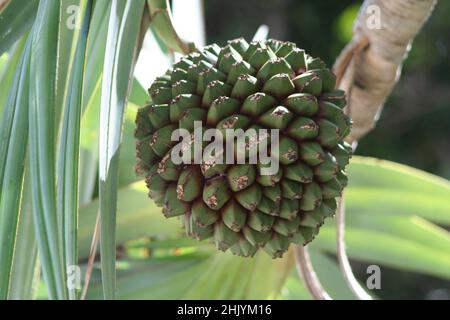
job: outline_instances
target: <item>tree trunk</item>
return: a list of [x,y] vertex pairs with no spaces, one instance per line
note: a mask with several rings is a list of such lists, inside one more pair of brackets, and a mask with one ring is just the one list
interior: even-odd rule
[[363,136],[374,127],[381,111],[384,103],[398,80],[401,73],[402,64],[410,49],[412,41],[427,20],[436,4],[436,0],[366,0],[363,5],[355,22],[353,38],[336,61],[334,68],[338,76],[342,78],[340,87],[346,91],[348,96],[347,113],[352,117],[354,124],[348,140],[354,142]]

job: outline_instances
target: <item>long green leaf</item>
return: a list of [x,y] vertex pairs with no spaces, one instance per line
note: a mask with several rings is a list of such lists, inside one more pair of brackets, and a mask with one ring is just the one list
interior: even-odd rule
[[[373,263],[377,263],[388,266],[405,270],[424,273],[448,279],[450,279],[450,255],[448,252],[434,248],[420,242],[420,238],[412,240],[406,238],[400,234],[395,235],[382,232],[359,228],[349,225],[346,231],[346,242],[349,256],[356,259]],[[317,237],[311,245],[315,248],[319,248],[334,253],[336,236],[334,227],[323,226]]]
[[[88,204],[92,198],[97,180],[96,175],[98,163],[99,110],[101,94],[101,79],[102,69],[105,53],[106,39],[111,1],[96,1],[95,4],[90,26],[88,39],[86,63],[85,78],[83,85],[83,111],[81,137],[80,170],[80,189],[79,193],[80,200],[80,204]],[[141,105],[148,100],[148,94],[136,80],[134,79],[129,99],[130,102]],[[120,175],[120,185],[129,184],[122,179],[122,175]],[[134,159],[133,163],[130,167],[134,166]],[[134,151],[131,156],[134,157]]]
[[[117,297],[121,299],[180,299],[184,293],[186,293],[198,277],[202,274],[204,270],[210,263],[210,259],[204,256],[192,255],[188,255],[185,257],[153,259],[150,261],[137,261],[125,262],[125,266],[119,269],[117,283],[118,288]],[[88,299],[99,299],[103,296],[99,286],[94,286],[89,292]],[[92,282],[97,284],[102,280],[94,278]]]
[[3,78],[4,72],[6,68],[7,62],[8,64],[9,54],[5,54],[5,55],[0,56],[0,78]]
[[[14,108],[13,101],[11,101],[11,92],[17,91],[18,82],[18,78],[20,75],[21,64],[23,61],[23,52],[28,36],[23,36],[14,49],[9,57],[6,57],[7,65],[3,70],[0,76],[0,80],[2,84],[0,87],[0,115],[1,123],[0,121],[1,129],[2,141],[8,142],[11,133],[13,122]],[[0,155],[3,161],[0,161],[0,181],[2,181],[6,162],[6,156],[9,145],[8,143],[0,143]]]
[[211,281],[208,281],[207,271],[203,272],[202,278],[198,279],[195,284],[183,298],[188,299],[201,299],[203,294],[209,292],[208,299],[273,299],[277,297],[294,263],[293,256],[291,253],[287,253],[283,259],[273,259],[263,252],[259,252],[251,261],[235,256],[230,253],[216,253],[211,259],[217,260],[218,264],[208,271],[211,272],[209,276]]
[[123,132],[123,142],[121,148],[120,160],[119,177],[120,187],[126,186],[141,179],[136,173],[135,169],[136,161],[136,148],[134,134],[136,126],[135,121],[137,112],[139,108],[132,103],[128,103],[128,105],[125,114]]
[[291,271],[291,273],[285,282],[281,292],[280,298],[284,300],[311,300],[312,298],[310,294],[302,281],[299,281],[299,276],[296,270],[295,271]]
[[407,216],[394,214],[388,212],[376,214],[361,212],[358,214],[351,214],[347,215],[347,221],[350,226],[385,233],[391,235],[400,237],[403,239],[416,242],[429,247],[431,250],[442,251],[442,254],[448,254],[450,246],[450,233],[444,229],[420,217],[412,215]]
[[40,1],[34,0],[29,0],[25,1],[17,0],[12,0],[0,14],[0,56],[11,47],[20,37],[33,23],[38,5]]
[[[65,107],[63,117],[63,127],[60,142],[58,165],[58,205],[59,215],[63,217],[64,225],[63,229],[64,235],[64,241],[65,263],[67,267],[73,267],[78,265],[77,241],[78,215],[78,166],[81,116],[82,108],[81,97],[82,99],[82,86],[86,44],[92,1],[82,1],[80,5],[79,13],[82,17],[82,26],[79,32],[76,28],[73,37],[75,51],[69,61],[69,65],[68,69],[69,79],[64,103]],[[74,285],[69,288],[69,299],[77,299],[77,289]]]
[[57,48],[59,13],[60,9],[60,2],[53,0],[43,0],[39,2],[39,7],[33,31],[33,37],[31,49],[30,80],[30,111],[29,115],[30,121],[29,133],[30,145],[30,169],[33,194],[33,211],[39,250],[43,271],[50,297],[54,299],[66,299],[67,293],[62,238],[62,228],[58,224],[56,205],[55,164],[55,138],[57,127],[55,120],[56,109],[55,100]]
[[[37,258],[38,252],[34,229],[33,226],[32,213],[31,192],[29,174],[25,174],[23,192],[18,229],[11,276],[11,281],[9,290],[8,299],[15,300],[30,300],[35,298],[36,291],[40,277],[40,265]],[[25,171],[30,172],[27,168]]]
[[80,143],[81,147],[80,154],[79,198],[81,205],[89,203],[93,197],[95,186],[97,181],[98,157],[99,125],[98,127],[101,98],[101,78],[106,46],[106,40],[111,1],[100,0],[95,2],[89,30],[86,52],[86,65],[83,86],[83,115],[81,123],[81,130]]
[[351,214],[357,214],[362,211],[368,214],[378,215],[383,213],[404,215],[408,216],[414,214],[439,224],[450,225],[450,204],[449,197],[440,196],[431,192],[413,192],[400,189],[395,190],[389,189],[366,187],[353,187],[350,181],[350,186],[346,192],[347,211]]
[[367,187],[399,190],[432,194],[439,196],[450,197],[450,182],[444,179],[417,169],[389,161],[365,157],[354,157],[348,171],[350,184],[354,187]]
[[450,182],[422,171],[399,164],[377,159],[354,157],[349,168],[349,187],[346,192],[347,211],[349,215],[363,212],[375,215],[384,214],[417,215],[439,224],[450,225]]
[[[160,258],[156,257],[143,261],[123,261],[122,268],[118,268],[118,298],[123,299],[269,299],[277,297],[286,278],[293,266],[292,255],[288,255],[283,259],[272,259],[264,253],[260,253],[250,260],[234,256],[230,253],[215,253],[206,254],[190,253],[177,256]],[[98,299],[101,295],[98,289],[93,288],[88,297],[92,299]]]
[[0,148],[0,299],[6,299],[10,282],[11,268],[15,244],[17,227],[22,189],[25,157],[28,139],[28,98],[29,76],[30,41],[28,41],[17,70],[13,85],[11,89],[10,94],[5,112],[0,128],[0,139],[1,143]]
[[100,246],[104,295],[105,299],[115,299],[115,238],[118,173],[119,156],[124,112],[133,72],[133,68],[137,53],[139,35],[145,0],[126,1],[114,0],[111,5],[106,50],[106,54],[103,72],[102,97],[100,119],[99,177],[101,230]]
[[129,101],[129,102],[139,106],[143,106],[149,99],[149,95],[148,93],[139,82],[136,78],[134,78],[130,94]]
[[[86,3],[86,0],[59,0],[60,4],[60,10],[58,27],[57,58],[57,79],[55,91],[55,106],[62,106],[57,109],[55,116],[56,123],[62,125],[64,121],[60,121],[64,108],[62,107],[67,99],[68,90],[70,90],[69,83],[71,80],[71,73],[70,69],[76,47],[76,38],[79,33],[83,16],[82,10]],[[61,131],[63,127],[59,126],[58,130]]]
[[147,4],[150,12],[151,26],[163,43],[169,48],[178,52],[186,54],[193,50],[195,46],[193,43],[188,43],[182,40],[177,33],[173,25],[172,18],[170,10],[170,5],[168,0],[147,0]]
[[6,64],[0,72],[0,83],[2,84],[0,87],[0,115],[1,115],[7,101],[10,88],[12,85],[22,54],[26,41],[29,35],[25,33],[15,46],[14,46],[6,58],[6,54],[1,57],[6,60]]
[[95,0],[90,24],[86,52],[86,61],[85,80],[83,84],[83,113],[90,106],[90,102],[95,92],[99,86],[99,80],[101,83],[101,77],[105,55],[106,41],[110,11],[111,9],[111,1],[105,0]]

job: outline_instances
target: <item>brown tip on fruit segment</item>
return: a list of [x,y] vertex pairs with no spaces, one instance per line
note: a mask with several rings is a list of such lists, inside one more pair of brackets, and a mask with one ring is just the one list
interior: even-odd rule
[[278,106],[280,107],[277,107],[275,111],[274,110],[273,115],[278,116],[276,117],[281,117],[289,112],[288,109],[282,106]]
[[255,94],[250,97],[250,100],[254,101],[258,101],[261,100],[264,95],[265,94],[259,93],[257,93]]
[[158,132],[155,132],[151,137],[150,141],[149,142],[150,146],[154,146],[157,141],[158,137]]
[[310,123],[303,125],[299,128],[306,130],[315,130],[319,129],[318,125],[314,123]]
[[296,151],[292,149],[288,149],[288,151],[284,154],[282,155],[285,157],[290,160],[296,160],[297,158],[297,153]]
[[162,174],[166,172],[167,168],[166,169],[167,162],[170,158],[170,154],[166,154],[158,164],[157,173],[161,175]]
[[272,186],[276,185],[279,180],[278,179],[276,176],[272,176],[270,179],[271,183]]
[[217,193],[212,195],[207,198],[207,204],[211,207],[217,207],[218,203]]
[[228,119],[223,123],[222,127],[225,129],[232,129],[235,125],[238,120],[238,118],[236,117],[232,117]]
[[184,196],[184,186],[179,184],[178,183],[177,188],[176,190],[178,199],[182,199]]
[[237,185],[238,189],[239,190],[244,189],[248,184],[249,179],[248,176],[241,176],[234,179]]

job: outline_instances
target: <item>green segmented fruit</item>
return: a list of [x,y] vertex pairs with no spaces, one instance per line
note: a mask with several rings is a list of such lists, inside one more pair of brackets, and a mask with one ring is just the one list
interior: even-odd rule
[[263,196],[259,203],[257,207],[257,209],[269,215],[274,216],[279,216],[280,214],[280,201],[275,202],[270,200],[269,198]]
[[275,222],[273,226],[273,230],[282,235],[288,237],[294,235],[297,231],[297,230],[300,225],[300,218],[297,214],[293,219],[289,220],[278,218],[276,222]]
[[281,182],[281,188],[283,197],[289,199],[293,200],[297,199],[301,199],[303,192],[303,187],[302,183],[287,179],[283,179]]
[[247,215],[246,210],[234,200],[230,200],[224,207],[222,211],[222,217],[223,221],[227,227],[236,232],[238,232],[244,227],[246,223]]
[[194,200],[202,194],[203,176],[199,167],[194,166],[190,166],[185,169],[180,175],[178,180],[177,189],[177,197],[181,200],[186,201],[184,202],[189,202]]
[[249,187],[237,193],[234,194],[235,198],[242,206],[250,211],[252,211],[256,210],[257,206],[259,203],[262,197],[262,189],[260,185],[255,183]]
[[204,203],[202,199],[198,199],[192,204],[191,209],[191,216],[195,224],[201,227],[205,227],[213,224],[220,219],[220,215],[218,212],[211,209]]
[[[145,176],[148,194],[162,210],[166,217],[180,217],[187,235],[199,240],[209,239],[221,250],[228,250],[237,255],[248,257],[262,249],[273,257],[281,257],[291,243],[303,245],[313,240],[326,218],[335,215],[336,199],[347,184],[345,169],[351,155],[351,147],[343,140],[350,133],[351,121],[342,110],[346,104],[345,92],[335,88],[337,79],[320,58],[311,57],[293,43],[271,40],[249,43],[240,38],[228,42],[223,48],[214,44],[181,58],[166,74],[155,79],[148,91],[152,102],[138,110],[136,118],[136,172]],[[185,129],[193,139],[196,120],[203,130],[212,129],[223,135],[231,130],[268,129],[266,136],[247,135],[243,147],[234,147],[221,154],[239,156],[245,163],[220,163],[216,153],[198,163],[179,163],[170,158],[178,142],[170,140],[174,129]],[[266,144],[273,162],[262,161],[257,148]],[[192,141],[179,152],[187,158],[194,160],[194,145]],[[200,143],[201,154],[211,144],[212,140]],[[275,171],[263,174],[274,162],[278,162]],[[278,130],[279,140],[272,143],[273,134],[271,130]]]
[[335,89],[328,92],[326,92],[322,93],[321,98],[320,96],[321,101],[327,101],[332,103],[342,109],[347,105],[345,93],[343,90]]
[[207,180],[204,186],[203,191],[203,200],[207,205],[209,207],[214,210],[218,210],[222,208],[225,204],[231,197],[231,191],[225,179],[221,177],[217,177],[211,180]]
[[231,189],[236,192],[244,189],[252,185],[256,178],[256,171],[254,165],[244,164],[240,166],[234,166],[229,169],[227,176],[227,180]]
[[289,95],[283,103],[285,105],[291,110],[292,110],[299,115],[306,116],[314,116],[317,112],[319,107],[318,106],[317,100],[315,96],[310,94],[300,93]]
[[293,114],[290,110],[283,106],[277,106],[261,116],[259,119],[259,123],[263,125],[268,128],[283,130],[286,128],[293,118]]
[[267,242],[263,248],[266,252],[274,258],[281,258],[284,253],[288,250],[291,241],[291,237],[287,237],[280,234],[276,232],[273,232],[272,238]]
[[274,217],[260,211],[257,210],[252,212],[248,215],[248,220],[247,225],[251,228],[256,231],[263,232],[263,233],[271,231],[273,225],[275,221]]
[[245,238],[256,248],[264,247],[265,243],[271,238],[271,232],[260,232],[253,229],[247,226],[242,229],[242,232]]
[[277,100],[273,97],[264,93],[258,92],[247,97],[244,101],[241,107],[241,112],[250,116],[258,117],[259,116],[266,112],[277,104]]
[[287,134],[292,137],[298,141],[303,141],[307,140],[314,141],[313,139],[317,137],[319,133],[319,127],[317,123],[313,120],[309,118],[303,117],[298,117],[293,121],[291,122],[287,130]]
[[267,168],[269,166],[267,165],[259,164],[258,167],[258,173],[257,181],[260,185],[269,187],[277,185],[277,184],[282,178],[282,171],[280,170],[273,174],[267,174],[263,175],[262,172],[263,168]]
[[198,241],[203,240],[212,237],[214,234],[214,225],[202,226],[196,223],[194,219],[193,215],[184,215],[182,221],[183,219],[184,228],[186,232],[186,234],[195,239],[200,240]]
[[230,249],[233,254],[245,257],[250,257],[254,255],[257,252],[258,248],[253,245],[243,237],[241,237],[238,242],[239,243],[234,244]]
[[263,188],[263,194],[272,201],[274,202],[278,202],[281,201],[282,197],[282,190],[280,184],[276,183],[278,184],[276,184],[272,186],[268,186]]
[[279,213],[280,217],[285,219],[290,220],[294,219],[298,214],[299,210],[299,201],[294,199],[295,200],[284,198],[281,202]]

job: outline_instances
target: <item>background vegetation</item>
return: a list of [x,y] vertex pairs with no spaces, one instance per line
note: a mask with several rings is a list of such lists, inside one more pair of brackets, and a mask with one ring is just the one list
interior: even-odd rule
[[[387,101],[377,127],[359,142],[356,154],[390,160],[424,170],[448,179],[450,178],[450,142],[449,138],[450,118],[450,52],[450,39],[448,35],[450,28],[450,21],[447,17],[450,10],[450,3],[446,1],[439,1],[432,16],[415,40],[408,58],[403,67],[401,80]],[[260,24],[270,25],[270,37],[292,41],[321,57],[331,66],[344,46],[351,40],[352,25],[361,4],[360,0],[349,0],[335,1],[331,0],[313,1],[279,0],[257,1],[259,0],[233,1],[207,0],[205,4],[206,29],[209,42],[222,43],[228,39],[240,36],[251,38]],[[378,294],[384,298],[410,298],[419,299],[432,295],[433,289],[444,288],[448,291],[442,296],[449,298],[450,282],[384,268],[385,285]],[[365,270],[361,264],[356,270],[362,276]]]

